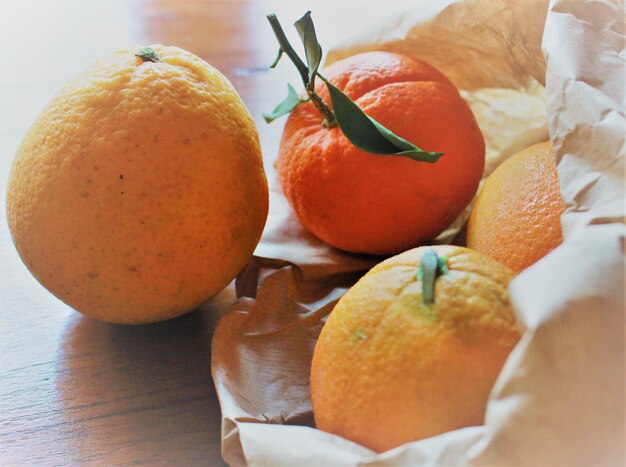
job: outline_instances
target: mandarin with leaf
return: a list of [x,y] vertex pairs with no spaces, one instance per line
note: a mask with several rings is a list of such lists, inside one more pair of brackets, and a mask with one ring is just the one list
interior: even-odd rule
[[[388,254],[396,253],[421,244],[435,237],[452,223],[474,196],[484,168],[484,141],[473,114],[452,83],[442,74],[426,63],[406,56],[384,52],[371,52],[353,56],[335,63],[322,72],[326,77],[352,99],[367,114],[405,139],[416,143],[420,148],[445,153],[436,163],[422,162],[399,156],[373,154],[360,149],[350,142],[338,127],[329,128],[323,124],[323,118],[311,102],[299,104],[289,115],[281,141],[277,166],[283,191],[304,227],[324,241],[337,248],[357,253]],[[320,84],[316,92],[326,101],[329,97],[327,87]]]
[[358,253],[389,254],[400,252],[434,238],[452,223],[474,196],[483,172],[485,149],[483,137],[470,109],[453,84],[440,72],[425,62],[394,53],[374,52],[359,54],[337,62],[320,72],[321,51],[308,13],[295,24],[306,50],[307,66],[297,55],[286,40],[274,17],[268,17],[281,47],[280,51],[294,62],[304,82],[306,95],[299,98],[292,88],[287,99],[266,118],[273,119],[290,111],[280,144],[277,167],[283,191],[303,226],[323,241],[340,249]]

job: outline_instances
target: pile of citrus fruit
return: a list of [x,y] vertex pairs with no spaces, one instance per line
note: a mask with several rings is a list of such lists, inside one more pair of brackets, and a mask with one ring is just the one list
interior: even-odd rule
[[[510,158],[487,179],[474,207],[467,228],[467,246],[425,246],[444,230],[473,199],[484,169],[484,139],[470,109],[448,78],[427,63],[410,57],[384,52],[363,53],[336,63],[319,73],[311,26],[300,23],[308,64],[290,56],[304,77],[305,94],[290,94],[286,121],[277,166],[283,191],[303,226],[329,245],[349,252],[393,256],[372,269],[339,301],[323,328],[314,353],[311,370],[311,397],[317,426],[379,451],[458,428],[482,423],[489,393],[508,355],[519,338],[507,288],[514,275],[539,259],[562,242],[559,219],[563,209],[551,144],[538,144]],[[222,290],[246,264],[260,238],[268,211],[268,191],[256,128],[243,102],[223,75],[201,59],[179,48],[158,46],[123,50],[95,63],[59,91],[28,132],[15,157],[7,194],[7,216],[15,244],[26,266],[45,287],[75,309],[97,319],[118,323],[144,323],[168,319],[191,310]]]
[[[371,52],[348,57],[317,74],[322,82],[314,86],[315,73],[305,75],[304,83],[308,100],[302,96],[290,112],[282,138],[277,166],[283,191],[303,226],[326,243],[350,252],[386,255],[402,252],[373,268],[341,298],[328,318],[317,341],[311,365],[311,400],[317,427],[380,451],[456,429],[482,423],[490,391],[519,335],[508,295],[508,285],[515,275],[561,244],[560,216],[563,210],[554,157],[549,143],[536,145],[512,157],[489,177],[473,209],[467,230],[467,248],[456,246],[415,247],[431,242],[465,209],[474,196],[483,173],[485,149],[483,138],[473,115],[453,84],[440,72],[421,60],[385,52]],[[368,126],[338,117],[351,109],[336,98],[338,89],[388,132],[393,143],[398,137],[410,141],[413,147],[438,158],[412,160],[403,156],[404,146],[392,157],[382,155],[377,142],[364,151],[365,143],[377,136],[373,128],[366,138],[354,131],[369,132]],[[318,70],[308,53],[319,46],[307,35],[306,16],[297,23],[307,54],[308,70]],[[319,100],[330,103],[328,110],[319,104]]]

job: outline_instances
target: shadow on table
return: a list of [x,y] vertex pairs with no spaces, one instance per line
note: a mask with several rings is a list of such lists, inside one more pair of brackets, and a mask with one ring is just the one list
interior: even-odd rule
[[214,329],[228,299],[219,296],[200,309],[179,318],[156,324],[136,326],[114,325],[100,322],[75,314],[69,321],[59,349],[56,390],[63,417],[67,422],[65,429],[75,461],[98,461],[108,463],[133,461],[169,463],[220,465],[220,410],[211,375],[211,340]]

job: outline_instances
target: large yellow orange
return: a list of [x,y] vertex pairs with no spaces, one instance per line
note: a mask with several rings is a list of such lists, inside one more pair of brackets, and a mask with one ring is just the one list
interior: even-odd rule
[[263,230],[268,208],[268,194],[256,129],[248,111],[227,79],[216,69],[189,52],[175,47],[152,46],[161,57],[158,61],[145,60],[135,55],[137,48],[120,51],[95,63],[59,91],[29,130],[17,152],[10,176],[7,197],[7,217],[18,253],[35,277],[51,292],[77,310],[97,319],[120,323],[142,323],[167,319],[191,310],[226,286],[249,260]]
[[563,242],[560,217],[564,210],[564,205],[561,197],[555,159],[550,141],[534,145],[512,156],[504,162],[487,178],[472,210],[467,229],[467,245],[495,259],[518,273],[540,259]]
[[330,315],[322,330],[315,348],[311,371],[311,395],[315,420],[318,428],[344,437],[377,451],[384,451],[408,442],[436,435],[450,430],[482,423],[489,393],[508,354],[519,338],[507,291],[508,282],[514,277],[513,272],[491,259],[470,249],[452,246],[434,246],[438,258],[446,258],[448,270],[435,280],[434,303],[424,303],[423,282],[418,272],[427,247],[420,247],[391,258],[377,265],[343,296]]

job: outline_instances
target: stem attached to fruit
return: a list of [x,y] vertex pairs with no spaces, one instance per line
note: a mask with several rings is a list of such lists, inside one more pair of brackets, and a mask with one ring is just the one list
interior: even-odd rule
[[145,47],[137,51],[134,55],[141,58],[145,62],[160,62],[160,55],[153,49],[149,47]]
[[[321,75],[318,71],[322,58],[322,48],[318,41],[310,11],[293,24],[299,34],[305,49],[306,65],[291,46],[275,14],[269,14],[267,18],[279,43],[279,53],[270,68],[275,67],[285,53],[296,67],[302,79],[308,98],[304,99],[300,98],[293,87],[289,84],[287,97],[280,102],[271,113],[262,114],[268,123],[290,112],[304,102],[311,101],[323,117],[322,125],[328,128],[338,126],[345,137],[358,149],[374,154],[402,156],[413,160],[432,163],[437,161],[444,153],[424,151],[411,142],[400,137],[365,113],[349,96]],[[324,81],[329,93],[331,109],[315,91],[315,77]]]
[[[309,69],[300,58],[291,45],[286,36],[275,14],[272,13],[266,16],[273,30],[280,47],[279,55],[272,66],[275,66],[282,53],[286,54],[296,67],[304,84],[307,95],[324,118],[324,126],[331,128],[337,125],[334,113],[315,91],[314,86],[314,80],[309,78]],[[315,72],[316,75],[320,76],[319,73]]]
[[424,252],[420,261],[420,267],[418,271],[418,276],[422,281],[422,301],[426,304],[433,304],[435,301],[435,283],[437,276],[448,273],[447,260],[445,257],[438,257],[438,256],[434,249],[430,248]]

